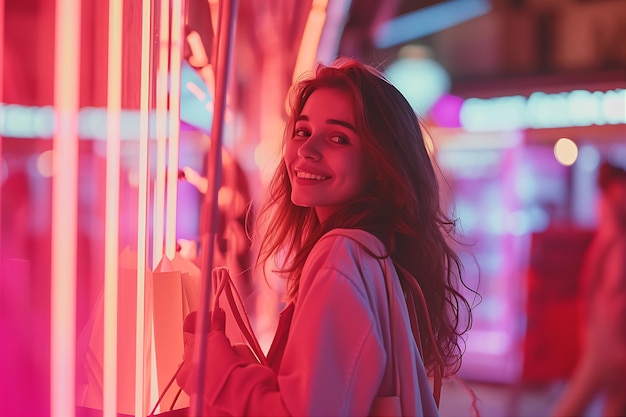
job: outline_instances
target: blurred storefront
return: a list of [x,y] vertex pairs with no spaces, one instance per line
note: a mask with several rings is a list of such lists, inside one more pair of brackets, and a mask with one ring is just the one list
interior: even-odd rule
[[[146,416],[170,370],[157,377],[134,361],[144,339],[141,320],[142,284],[165,256],[174,257],[181,239],[192,245],[200,239],[202,184],[180,174],[186,166],[201,174],[207,173],[215,95],[213,66],[220,0],[127,0],[101,2],[73,0],[0,1],[2,31],[0,79],[0,224],[1,228],[0,335],[0,408],[8,415],[71,415],[74,403],[99,408],[107,397],[119,412]],[[579,256],[595,223],[595,170],[601,158],[614,158],[626,165],[626,74],[622,71],[590,71],[597,66],[626,63],[623,45],[623,10],[616,1],[423,1],[241,1],[239,11],[224,135],[224,179],[234,190],[221,201],[234,222],[228,228],[241,236],[241,200],[256,202],[266,179],[264,170],[281,136],[285,94],[292,80],[318,60],[328,61],[338,53],[391,64],[396,53],[384,48],[366,56],[375,43],[375,24],[434,5],[474,7],[463,23],[458,10],[420,18],[436,24],[431,35],[419,31],[428,25],[411,24],[407,39],[428,37],[433,59],[411,71],[432,71],[430,80],[414,73],[407,78],[419,98],[427,98],[425,117],[435,152],[448,184],[446,198],[458,217],[467,244],[463,250],[468,286],[478,288],[482,298],[477,306],[461,373],[464,378],[499,383],[552,380],[566,376],[576,355],[575,304]],[[251,314],[270,318],[257,326],[272,337],[279,299],[275,294],[255,294],[265,298]],[[55,189],[54,154],[64,150],[59,138],[77,147],[55,163],[63,171],[76,164],[75,177]],[[77,131],[61,136],[54,114],[71,98]],[[90,341],[118,343],[106,366],[86,353]],[[119,314],[108,314],[108,337],[104,335],[103,302],[106,285]],[[562,137],[572,141],[575,155],[556,153],[555,146]],[[54,255],[64,250],[65,276],[54,268]],[[67,316],[52,318],[60,297]],[[86,401],[88,384],[100,389]],[[513,75],[496,81],[485,81],[499,73]],[[59,220],[72,227],[53,232]],[[221,249],[233,249],[222,238]],[[552,76],[520,76],[544,72]],[[573,70],[585,76],[565,76]]]
[[442,96],[427,115],[439,162],[453,189],[453,204],[473,256],[468,262],[470,283],[478,282],[482,300],[476,309],[461,373],[469,379],[498,383],[549,382],[568,377],[577,355],[577,324],[578,276],[581,258],[596,223],[595,184],[596,171],[601,159],[609,159],[626,166],[626,80],[623,71],[580,80],[550,79],[539,77],[477,84],[456,89]]

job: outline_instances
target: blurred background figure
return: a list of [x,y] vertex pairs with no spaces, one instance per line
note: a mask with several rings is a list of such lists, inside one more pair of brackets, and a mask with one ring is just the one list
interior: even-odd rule
[[[218,194],[218,239],[216,247],[214,264],[227,266],[234,279],[238,289],[248,302],[252,302],[248,296],[253,292],[253,285],[251,271],[251,258],[250,254],[251,244],[246,229],[252,224],[251,213],[251,197],[245,174],[239,164],[227,151],[223,149],[222,156],[222,164],[221,187]],[[208,179],[191,167],[185,165],[182,169],[184,179],[195,187],[203,196],[208,190]],[[181,248],[181,253],[194,262],[200,264],[198,249],[199,243],[191,240],[179,239],[178,243]]]
[[581,333],[581,354],[575,369],[566,388],[554,409],[554,416],[584,415],[592,402],[599,399],[602,403],[602,416],[626,416],[626,169],[608,162],[603,162],[598,172],[598,185],[600,192],[598,202],[598,228],[586,253],[581,279],[582,324]]

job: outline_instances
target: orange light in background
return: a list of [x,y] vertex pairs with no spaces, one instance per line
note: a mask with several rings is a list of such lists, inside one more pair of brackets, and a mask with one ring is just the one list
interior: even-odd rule
[[209,64],[209,60],[204,47],[202,43],[202,40],[198,32],[192,31],[188,34],[186,39],[192,54],[188,59],[189,64],[197,68],[203,67]]
[[182,52],[182,44],[184,37],[183,31],[184,27],[181,17],[183,16],[183,5],[181,0],[172,0],[172,10],[170,59],[169,102],[169,145],[167,173],[167,207],[165,223],[165,251],[170,260],[174,258],[176,247],[176,228],[178,169],[180,124],[180,95]]
[[[214,29],[214,34],[216,34],[219,28],[218,23],[219,9],[221,0],[207,0],[209,5],[212,26]],[[217,38],[215,36],[214,38],[212,50],[213,56],[211,60],[214,65],[215,63],[215,59],[217,42]],[[210,87],[213,88],[213,86]]]
[[432,157],[435,155],[435,142],[432,137],[431,131],[429,129],[423,128],[422,127],[423,138],[425,147],[429,155]]
[[294,69],[292,80],[294,83],[302,73],[311,69],[315,63],[316,55],[322,32],[326,19],[326,9],[328,4],[328,0],[314,0],[305,26]]
[[121,0],[109,0],[108,54],[107,115],[106,171],[106,180],[105,191],[106,195],[105,230],[104,277],[104,340],[103,363],[103,417],[115,417],[117,413],[117,353],[118,283],[118,263],[119,216],[120,144],[121,92],[122,76],[122,30],[123,26]]
[[571,139],[567,138],[561,138],[555,143],[554,148],[554,154],[557,161],[561,164],[565,166],[571,166],[576,160],[578,156],[578,148],[576,144]]
[[50,150],[42,152],[37,158],[36,161],[37,172],[43,177],[49,178],[53,176],[53,152]]
[[151,77],[151,28],[152,0],[143,0],[142,6],[141,49],[141,78],[139,151],[138,188],[138,218],[137,261],[136,328],[135,377],[135,416],[145,416],[148,407],[147,402],[150,398],[148,389],[150,385],[145,383],[149,380],[150,368],[146,366],[148,338],[146,333],[150,334],[150,327],[146,325],[146,276],[148,241],[147,235],[148,213],[148,184],[149,180],[148,159],[149,137],[149,96]]
[[153,246],[152,268],[156,267],[163,255],[164,251],[165,195],[166,153],[167,149],[167,126],[168,84],[169,32],[169,0],[160,0],[160,21],[158,37],[159,41],[156,90],[156,171],[154,197]]
[[255,163],[258,168],[261,182],[264,186],[268,185],[276,168],[281,160],[281,148],[280,150],[281,143],[277,143],[267,140],[268,141],[263,141],[256,145],[254,152],[254,159]]
[[56,127],[53,138],[52,216],[51,249],[51,319],[50,374],[50,417],[73,417],[75,412],[76,292],[76,277],[78,166],[78,117],[80,66],[80,27],[81,5],[80,0],[57,0],[55,14],[54,91],[54,104],[56,115]]

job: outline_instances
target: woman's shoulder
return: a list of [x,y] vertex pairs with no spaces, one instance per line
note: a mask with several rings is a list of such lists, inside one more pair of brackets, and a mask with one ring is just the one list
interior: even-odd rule
[[314,246],[309,256],[308,263],[318,263],[347,265],[347,264],[367,262],[367,260],[377,260],[386,257],[386,252],[383,243],[374,235],[364,230],[358,229],[348,229],[338,228],[330,231],[323,235]]
[[355,229],[333,229],[322,236],[315,245],[309,254],[305,263],[300,284],[300,292],[304,291],[312,285],[313,281],[318,283],[330,280],[338,280],[342,282],[350,282],[353,288],[363,288],[368,280],[375,280],[375,271],[382,273],[385,254],[384,246],[378,238],[367,231]]
[[340,245],[348,247],[360,247],[361,249],[365,248],[372,252],[377,256],[385,256],[384,244],[373,234],[365,230],[361,229],[336,228],[329,231],[320,238],[316,246],[323,246],[340,244]]

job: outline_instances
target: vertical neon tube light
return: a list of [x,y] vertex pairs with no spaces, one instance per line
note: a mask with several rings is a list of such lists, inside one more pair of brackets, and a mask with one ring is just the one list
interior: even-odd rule
[[117,361],[118,275],[119,201],[120,161],[120,127],[121,105],[122,30],[123,26],[121,0],[109,0],[108,54],[107,116],[106,171],[106,177],[105,196],[106,200],[105,230],[104,279],[104,344],[103,367],[103,417],[115,417],[117,413]]
[[[5,16],[4,11],[4,0],[0,0],[0,34],[5,34],[4,33],[4,21]],[[4,74],[2,65],[0,65],[0,103],[3,102],[3,78]],[[4,57],[4,36],[0,35],[0,61],[3,61]],[[0,133],[0,177],[1,179],[2,161],[2,137]],[[0,191],[0,214],[2,211],[2,194]],[[0,253],[2,253],[2,239],[0,234]],[[1,228],[1,222],[0,225]]]
[[78,120],[80,65],[80,28],[81,0],[57,0],[55,14],[54,93],[54,103],[56,118],[56,126],[53,139],[53,156],[51,250],[51,330],[50,363],[50,417],[73,417],[75,412],[76,293],[77,205],[78,181]]
[[149,92],[152,70],[150,58],[151,54],[151,11],[152,0],[143,0],[142,5],[141,40],[141,78],[139,154],[138,214],[137,265],[136,326],[136,347],[135,362],[136,366],[135,379],[135,416],[146,416],[146,399],[149,398],[146,381],[149,377],[146,369],[146,316],[145,311],[147,254],[148,192],[149,173],[148,168],[149,130]]
[[168,66],[169,44],[169,0],[160,0],[159,52],[158,57],[156,92],[156,140],[157,144],[156,159],[156,171],[154,200],[153,253],[153,267],[157,265],[163,255],[164,245],[165,196],[166,149],[167,143],[167,116],[168,94]]
[[184,26],[182,21],[183,11],[182,0],[172,0],[172,12],[170,62],[169,103],[169,143],[167,174],[167,214],[165,222],[166,227],[165,242],[165,251],[170,260],[174,258],[176,247],[176,226],[177,204],[178,167],[180,127],[180,103],[182,44]]
[[[210,275],[213,263],[215,235],[217,229],[218,207],[217,201],[222,167],[221,155],[222,151],[222,139],[224,116],[226,108],[226,99],[234,35],[238,4],[237,0],[229,0],[219,2],[219,22],[216,35],[217,39],[217,50],[215,62],[215,91],[214,108],[211,132],[211,146],[207,161],[208,190],[204,197],[204,204],[201,235],[202,253],[202,268],[201,299],[199,307],[199,319],[196,325],[197,344],[194,349],[194,363],[201,369],[205,369],[208,326],[208,310],[211,297],[210,288]],[[190,415],[198,415],[202,414],[203,395],[198,393],[203,393],[205,383],[200,372],[196,374],[196,394],[192,395],[190,407]]]
[[312,6],[308,16],[303,35],[301,41],[292,78],[293,83],[300,77],[303,72],[312,69],[315,63],[316,56],[321,36],[326,19],[326,11],[328,4],[328,0],[313,0]]

